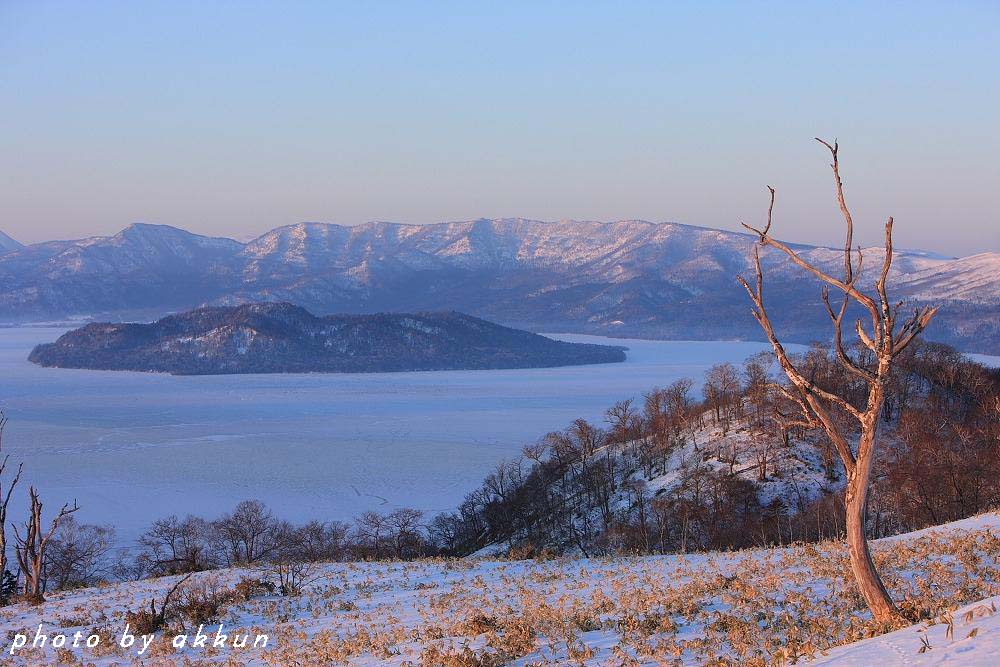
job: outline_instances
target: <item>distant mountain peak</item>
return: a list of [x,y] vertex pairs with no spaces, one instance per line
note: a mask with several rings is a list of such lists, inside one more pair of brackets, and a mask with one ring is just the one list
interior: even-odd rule
[[137,232],[161,232],[194,234],[180,228],[169,225],[157,223],[135,222],[126,226],[120,233]]
[[4,253],[20,249],[24,247],[21,243],[17,241],[5,233],[0,230],[0,253]]

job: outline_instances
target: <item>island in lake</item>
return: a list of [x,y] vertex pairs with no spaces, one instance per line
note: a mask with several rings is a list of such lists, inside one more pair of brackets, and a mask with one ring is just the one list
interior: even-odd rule
[[66,333],[54,342],[36,346],[29,356],[29,361],[43,366],[81,369],[161,372],[183,375],[238,374],[243,373],[370,372],[533,368],[620,362],[625,360],[625,347],[555,341],[540,335],[503,326],[457,312],[398,313],[316,316],[290,303],[257,303],[230,307],[208,307],[169,316],[152,323],[93,323]]

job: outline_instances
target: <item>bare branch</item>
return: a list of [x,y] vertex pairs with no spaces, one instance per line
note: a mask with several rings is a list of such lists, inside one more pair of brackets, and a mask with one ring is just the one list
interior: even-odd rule
[[914,314],[901,328],[899,337],[893,344],[892,355],[897,356],[927,327],[940,307],[934,306],[932,307],[924,307],[917,309]]
[[863,344],[872,351],[876,351],[875,343],[867,334],[864,330],[861,320],[856,320],[856,331]]
[[888,346],[889,353],[892,354],[892,339],[895,322],[886,290],[886,282],[891,266],[893,255],[893,248],[892,235],[893,219],[890,215],[885,226],[885,238],[884,242],[885,252],[882,269],[876,284],[876,290],[879,296],[882,318],[884,345]]
[[849,296],[845,294],[839,311],[835,314],[830,303],[828,288],[824,286],[821,297],[828,314],[833,323],[834,331],[834,348],[838,358],[843,367],[851,373],[867,382],[874,381],[874,375],[854,362],[847,353],[843,344],[843,320],[849,304]]
[[[6,508],[8,507],[11,497],[13,491],[20,479],[23,469],[23,462],[19,463],[17,472],[9,485],[6,493],[2,502],[0,505],[0,510],[5,518],[6,512]],[[5,456],[3,467],[6,467],[6,458]]]
[[780,365],[789,379],[799,392],[802,400],[793,399],[800,405],[807,404],[810,408],[804,412],[807,416],[814,418],[821,424],[835,446],[846,470],[850,473],[855,468],[855,457],[849,445],[836,428],[828,409],[819,401],[821,399],[837,405],[860,421],[862,417],[861,413],[846,400],[822,389],[803,376],[790,359],[783,346],[777,338],[763,303],[763,279],[758,250],[754,247],[754,262],[756,277],[756,289],[752,288],[745,278],[738,275],[737,279],[747,292],[755,307],[751,312],[762,328],[771,344]]
[[835,179],[838,204],[846,223],[845,262],[845,283],[849,284],[853,282],[854,272],[851,259],[851,250],[853,243],[853,218],[847,206],[843,190],[843,185],[839,170],[839,146],[836,139],[832,146],[826,141],[816,137],[815,139],[829,149],[833,161],[831,165]]
[[755,306],[751,313],[760,324],[773,348],[780,364],[790,380],[808,394],[819,397],[837,405],[860,421],[861,415],[859,410],[842,398],[819,387],[805,377],[795,366],[791,361],[782,345],[778,340],[763,304],[763,279],[758,250],[754,247],[754,257],[756,277],[756,290],[752,289],[746,280],[741,275],[737,278],[748,293]]

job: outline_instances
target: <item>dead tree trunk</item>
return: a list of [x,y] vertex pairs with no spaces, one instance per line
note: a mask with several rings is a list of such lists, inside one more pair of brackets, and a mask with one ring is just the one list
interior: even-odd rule
[[25,526],[26,531],[23,537],[14,526],[16,547],[15,552],[21,570],[25,577],[24,590],[24,599],[31,602],[39,603],[44,601],[43,579],[45,558],[45,550],[63,518],[79,509],[75,502],[71,508],[67,503],[53,519],[47,532],[43,532],[42,519],[42,504],[34,487],[29,487],[30,513]]
[[[857,289],[863,262],[861,248],[853,249],[853,220],[845,201],[839,170],[838,146],[818,139],[831,153],[837,200],[846,225],[846,241],[844,249],[844,277],[839,279],[808,263],[790,247],[770,236],[775,190],[769,186],[770,198],[766,225],[762,230],[745,225],[759,237],[754,250],[755,286],[739,276],[754,305],[752,313],[764,331],[791,385],[776,388],[799,408],[806,424],[822,429],[838,453],[847,474],[847,485],[845,497],[848,547],[852,571],[862,595],[877,622],[894,622],[901,619],[901,614],[883,585],[869,551],[865,522],[865,511],[881,413],[893,361],[929,323],[936,312],[936,307],[919,308],[896,330],[897,318],[901,303],[891,304],[886,293],[886,284],[892,260],[892,217],[885,224],[884,260],[875,287],[877,297],[872,297]],[[834,349],[838,360],[847,372],[864,381],[868,387],[867,402],[860,407],[816,385],[793,364],[776,335],[764,306],[762,272],[758,250],[759,246],[770,246],[782,252],[795,264],[823,283],[823,302],[833,325]],[[862,344],[873,353],[874,363],[865,364],[853,358],[843,345],[843,322],[850,302],[858,303],[870,314],[870,335],[860,319],[854,325]],[[852,416],[858,425],[859,439],[856,454],[849,444],[850,434],[834,416],[837,411]],[[836,311],[828,295],[832,286],[844,295]]]

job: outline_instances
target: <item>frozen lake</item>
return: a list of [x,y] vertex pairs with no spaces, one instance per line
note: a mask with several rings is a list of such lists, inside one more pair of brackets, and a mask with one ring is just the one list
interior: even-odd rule
[[581,416],[600,421],[605,407],[684,376],[700,380],[705,369],[721,361],[740,362],[766,345],[746,342],[676,342],[617,340],[577,335],[552,336],[567,340],[622,344],[629,348],[625,363],[551,369],[370,374],[306,374],[176,377],[168,375],[40,368],[25,361],[33,345],[54,340],[64,330],[45,328],[0,328],[0,403],[10,419],[3,447],[14,461],[25,461],[24,482],[40,487],[47,511],[75,497],[80,504],[79,521],[115,524],[122,542],[132,541],[151,521],[171,513],[216,516],[244,498],[258,498],[272,507],[279,516],[291,519],[349,519],[366,510],[410,506],[432,512],[453,508],[499,460],[517,455],[523,446]]

